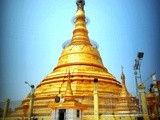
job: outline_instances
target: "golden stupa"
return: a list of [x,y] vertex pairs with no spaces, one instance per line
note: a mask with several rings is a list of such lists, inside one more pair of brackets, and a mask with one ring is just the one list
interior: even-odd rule
[[121,75],[122,83],[122,89],[118,98],[118,100],[115,106],[114,113],[117,114],[136,114],[138,110],[138,105],[135,97],[132,97],[132,96],[128,91],[125,84],[125,76],[123,72],[123,70]]
[[[103,64],[101,57],[97,49],[91,42],[88,36],[88,31],[86,27],[86,19],[84,9],[84,0],[77,0],[77,9],[75,23],[75,27],[73,31],[73,35],[70,43],[65,46],[58,60],[58,63],[51,73],[48,74],[40,83],[35,89],[34,94],[33,115],[38,116],[51,116],[51,110],[50,104],[54,102],[54,99],[58,96],[63,97],[66,93],[66,89],[69,81],[72,91],[72,97],[87,108],[83,111],[85,116],[94,114],[94,103],[93,99],[94,83],[94,78],[98,79],[98,86],[99,108],[99,114],[103,115],[110,114],[114,114],[114,109],[121,91],[122,87],[120,82],[116,80],[116,79],[107,69]],[[22,102],[22,104],[16,108],[14,112],[9,116],[19,117],[26,116],[28,113],[30,97],[28,95]],[[68,79],[68,72],[70,72],[70,82]],[[125,88],[122,90],[127,91]],[[124,88],[124,84],[123,85]]]

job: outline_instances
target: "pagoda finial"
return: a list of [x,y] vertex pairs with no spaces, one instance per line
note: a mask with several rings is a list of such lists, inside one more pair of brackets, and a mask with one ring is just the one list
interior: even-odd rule
[[79,7],[83,8],[81,9],[84,10],[85,0],[76,0],[77,9],[79,9]]
[[123,72],[123,66],[121,64],[121,70],[122,72],[121,77],[122,81],[125,81],[125,76]]

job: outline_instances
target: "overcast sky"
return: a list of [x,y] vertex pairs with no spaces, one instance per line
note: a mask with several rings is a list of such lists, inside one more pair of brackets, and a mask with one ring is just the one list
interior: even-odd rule
[[[75,15],[77,7],[76,8],[75,0],[1,0],[0,3],[0,73],[0,101],[5,101],[8,97],[12,100],[20,100],[25,98],[30,91],[30,88],[23,82],[26,81],[37,86],[45,77],[49,73],[56,67],[59,58],[62,51],[62,44],[67,40],[71,39],[74,25],[71,21]],[[121,64],[124,68],[123,70],[126,77],[126,84],[129,92],[135,97],[136,92],[134,74],[133,68],[134,60],[137,56],[137,52],[144,52],[144,57],[141,66],[142,81],[143,80],[147,86],[151,83],[150,75],[155,71],[158,79],[160,79],[160,0],[86,0],[85,11],[86,16],[90,19],[90,23],[87,26],[90,38],[99,44],[99,51],[103,61],[104,66],[115,76],[117,80],[121,82],[120,76],[121,74]]]

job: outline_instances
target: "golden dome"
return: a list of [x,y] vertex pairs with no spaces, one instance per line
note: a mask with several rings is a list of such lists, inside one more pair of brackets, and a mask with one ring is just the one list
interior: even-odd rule
[[[84,12],[81,7],[79,7],[76,14],[76,18],[75,27],[73,32],[73,36],[71,41],[69,45],[63,50],[61,55],[59,59],[57,67],[54,69],[54,73],[56,72],[65,73],[69,66],[70,71],[75,73],[78,72],[82,72],[84,71],[90,73],[101,72],[105,73],[108,72],[106,68],[103,65],[102,60],[98,51],[96,48],[94,48],[90,42],[88,35],[88,31],[86,28],[85,16]],[[113,75],[112,78],[114,79]]]

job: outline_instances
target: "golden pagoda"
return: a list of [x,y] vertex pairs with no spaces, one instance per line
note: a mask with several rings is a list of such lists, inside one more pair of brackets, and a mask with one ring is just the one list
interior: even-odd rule
[[118,100],[115,106],[114,113],[117,114],[136,114],[138,111],[138,105],[136,101],[136,98],[131,96],[126,87],[125,82],[125,76],[123,72],[123,70],[121,76],[122,84],[122,88],[119,98],[118,96]]
[[[88,36],[88,31],[86,27],[86,20],[84,8],[84,4],[85,4],[84,0],[77,0],[76,5],[77,3],[77,9],[75,21],[75,27],[73,31],[73,35],[70,43],[65,45],[61,54],[58,60],[58,63],[51,73],[48,74],[39,84],[35,89],[34,92],[33,104],[32,108],[29,108],[30,104],[30,97],[28,96],[23,100],[21,105],[16,108],[14,112],[9,116],[14,117],[26,117],[29,113],[29,109],[32,109],[32,113],[31,116],[36,116],[44,119],[49,116],[50,117],[53,109],[58,107],[56,101],[57,95],[61,99],[66,97],[67,99],[72,100],[72,103],[75,103],[74,100],[81,104],[82,106],[86,106],[86,109],[84,109],[84,118],[91,118],[94,114],[94,79],[98,79],[98,87],[99,115],[113,114],[114,110],[119,113],[118,111],[122,112],[129,113],[131,107],[132,110],[136,110],[132,104],[128,105],[128,101],[124,104],[129,106],[122,108],[128,109],[123,111],[120,106],[121,98],[125,97],[129,100],[132,100],[125,86],[124,78],[125,79],[123,72],[122,75],[122,84],[118,81],[116,79],[107,69],[103,64],[101,57],[97,48],[91,42]],[[69,108],[70,103],[64,101],[63,105],[68,106]],[[71,78],[68,81],[68,76]],[[68,75],[68,71],[71,73]],[[118,98],[120,94],[120,99]],[[119,101],[117,104],[117,100]]]

